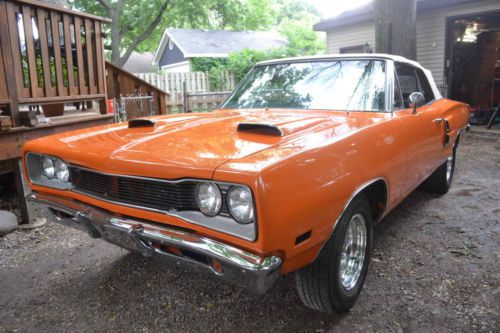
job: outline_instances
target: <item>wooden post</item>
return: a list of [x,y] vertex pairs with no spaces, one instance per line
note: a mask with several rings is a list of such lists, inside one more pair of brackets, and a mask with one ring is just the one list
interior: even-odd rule
[[[67,89],[64,85],[63,72],[61,52],[60,40],[58,20],[59,15],[55,12],[51,11],[50,14],[50,20],[52,36],[52,40],[54,53],[54,58],[56,75],[57,87],[57,95],[62,96],[68,95],[70,88],[69,83]],[[67,76],[69,79],[69,72]]]
[[23,165],[21,159],[17,159],[14,166],[16,187],[22,219],[22,224],[28,224],[33,222],[35,217],[34,214],[34,209],[33,205],[27,202],[26,197],[32,192],[26,182],[23,169]]
[[[99,108],[101,114],[108,114],[108,105],[107,100],[108,96],[108,89],[106,73],[107,72],[106,63],[104,56],[104,47],[103,36],[101,32],[101,24],[97,22],[95,26],[96,38],[95,37],[97,56],[102,58],[98,58],[97,64],[98,68],[98,85],[102,81],[102,87],[98,87],[99,93],[104,93],[105,97],[99,101]],[[110,73],[110,79],[114,86],[114,77],[112,73]],[[115,91],[111,92],[112,96],[114,96]]]
[[[9,98],[9,109],[12,120],[12,126],[17,127],[21,125],[21,123],[18,106],[18,95],[15,71],[14,70],[14,61],[11,47],[11,43],[8,29],[10,27],[4,22],[7,22],[7,11],[6,2],[0,0],[0,22],[3,22],[0,25],[0,42],[2,50],[4,67],[5,71],[7,87]],[[23,80],[23,77],[17,77],[17,80]]]
[[43,10],[37,10],[37,19],[39,38],[41,53],[43,73],[44,91],[44,96],[46,97],[55,96],[55,92],[52,87],[50,68],[48,44],[47,31],[46,26],[47,12]]

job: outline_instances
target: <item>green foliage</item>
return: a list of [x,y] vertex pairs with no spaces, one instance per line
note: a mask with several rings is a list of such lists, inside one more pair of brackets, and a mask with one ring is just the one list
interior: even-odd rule
[[[318,36],[318,35],[309,28],[289,23],[282,28],[282,34],[288,38],[288,46],[264,51],[245,49],[235,53],[231,53],[228,58],[201,58],[193,59],[191,63],[193,71],[199,71],[208,72],[212,81],[220,77],[220,72],[227,70],[233,72],[237,81],[241,80],[251,68],[252,66],[261,61],[282,58],[321,54],[325,52],[325,43]],[[212,85],[211,89],[215,88]]]
[[231,25],[231,30],[265,30],[269,29],[273,25],[275,18],[276,14],[272,7],[272,0],[245,0],[242,10],[238,13],[238,17],[234,20],[234,16]]
[[226,69],[234,73],[236,80],[240,81],[246,74],[256,63],[270,59],[283,58],[288,56],[288,52],[287,48],[279,48],[265,51],[261,51],[255,50],[245,49],[239,52],[233,53],[229,55],[229,61],[228,65]]
[[229,58],[195,58],[191,60],[191,67],[192,71],[198,71],[208,73],[210,85],[209,90],[214,91],[222,90],[223,83],[221,77],[221,73],[226,70],[229,62]]
[[148,39],[143,42],[139,47],[138,51],[155,51],[163,33],[164,29],[168,27],[202,29],[252,30],[268,29],[272,23],[272,18],[270,14],[259,16],[260,12],[254,9],[257,8],[268,13],[272,11],[269,0],[172,0],[172,6],[161,22]]
[[[316,54],[324,52],[324,43],[310,27],[320,18],[316,8],[305,0],[170,0],[170,4],[162,14],[160,8],[169,0],[69,0],[72,7],[76,9],[102,16],[111,17],[117,24],[108,25],[108,39],[107,44],[111,44],[112,54],[110,59],[119,65],[126,61],[124,54],[132,49],[142,52],[147,51],[155,51],[166,27],[209,29],[248,30],[278,30],[288,39],[289,45],[280,49],[264,51],[245,50],[230,55],[228,59],[213,58],[209,59],[193,59],[192,70],[208,72],[214,86],[220,86],[220,73],[225,70],[233,71],[239,81],[256,62],[268,59]],[[140,38],[159,14],[162,18],[146,38]]]
[[[319,20],[319,14],[315,8],[310,4],[303,0],[278,0],[274,2],[274,28],[279,31],[289,41],[286,47],[264,51],[246,49],[229,55],[229,58],[205,58],[193,59],[191,63],[193,71],[199,71],[208,72],[212,81],[217,83],[220,78],[220,72],[227,70],[233,72],[237,81],[241,80],[251,68],[254,65],[258,62],[272,59],[321,54],[325,52],[325,43],[318,33],[312,31],[311,27],[313,23]],[[215,88],[216,84],[211,85],[211,89]]]
[[[167,0],[69,0],[70,5],[75,9],[101,16],[108,17],[118,21],[118,25],[107,25],[109,34],[107,44],[111,44],[108,48],[112,49],[114,44],[119,46],[120,54],[112,56],[115,61],[117,56],[122,56],[128,50],[132,48],[139,52],[150,51],[154,52],[166,27],[211,29],[246,30],[267,30],[274,24],[275,14],[271,0],[170,0],[170,4],[162,14],[160,10]],[[161,14],[161,20],[145,38],[140,38],[158,14]]]
[[288,22],[293,22],[300,23],[304,26],[310,26],[318,21],[320,14],[316,8],[310,2],[302,0],[274,0],[276,16],[276,21],[275,25],[280,26]]
[[191,60],[191,67],[192,71],[198,71],[205,72],[212,68],[223,68],[227,66],[230,59],[226,58],[195,58]]
[[306,27],[301,25],[290,23],[288,23],[282,26],[281,32],[287,39],[289,43],[287,46],[287,50],[288,56],[293,56],[291,57],[300,56],[320,54],[325,52],[325,41],[318,37],[318,33],[312,31],[310,27]]

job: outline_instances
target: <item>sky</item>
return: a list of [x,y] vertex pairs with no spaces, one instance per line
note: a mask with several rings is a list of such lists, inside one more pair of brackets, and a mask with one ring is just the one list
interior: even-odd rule
[[365,4],[372,0],[309,0],[312,4],[316,6],[323,18],[327,18],[335,16],[345,11]]

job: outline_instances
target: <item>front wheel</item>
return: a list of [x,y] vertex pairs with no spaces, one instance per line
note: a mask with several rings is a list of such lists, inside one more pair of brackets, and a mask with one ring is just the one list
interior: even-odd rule
[[325,244],[319,255],[313,263],[296,272],[296,285],[300,298],[305,305],[316,310],[329,313],[347,311],[353,306],[361,291],[364,282],[371,256],[372,236],[372,216],[369,202],[362,196],[358,196],[350,204],[339,221],[332,236]]

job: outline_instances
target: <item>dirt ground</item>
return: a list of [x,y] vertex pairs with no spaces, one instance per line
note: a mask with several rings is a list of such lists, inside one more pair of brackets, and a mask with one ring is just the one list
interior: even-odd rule
[[270,292],[261,297],[225,284],[206,274],[164,265],[160,259],[146,259],[98,240],[92,240],[82,233],[50,223],[38,230],[15,232],[0,239],[0,332],[57,332],[64,331],[99,332],[124,331],[151,332],[166,331],[185,332],[214,331],[325,332],[330,331],[365,332],[500,332],[500,141],[481,140],[465,136],[459,149],[454,183],[449,193],[441,198],[416,191],[375,228],[374,256],[363,291],[356,305],[349,313],[341,315],[324,315],[308,309],[301,304],[295,288],[293,275],[282,277]]

